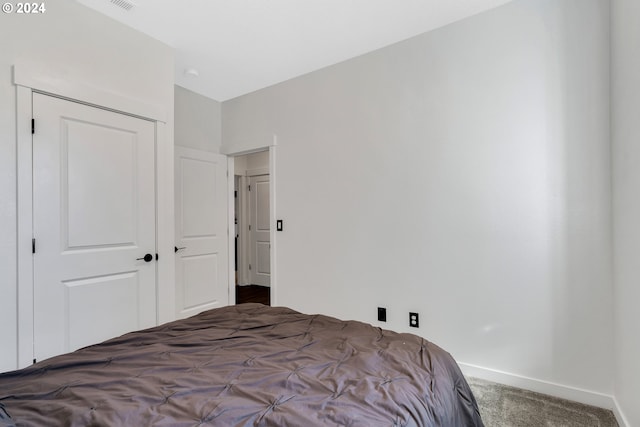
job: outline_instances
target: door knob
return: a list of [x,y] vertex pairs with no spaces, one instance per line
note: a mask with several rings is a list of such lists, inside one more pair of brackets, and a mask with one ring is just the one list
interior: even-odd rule
[[135,259],[138,260],[144,260],[146,262],[151,262],[153,259],[153,255],[148,253],[144,257]]
[[179,250],[186,249],[186,247],[178,247],[174,246],[174,252],[178,252]]

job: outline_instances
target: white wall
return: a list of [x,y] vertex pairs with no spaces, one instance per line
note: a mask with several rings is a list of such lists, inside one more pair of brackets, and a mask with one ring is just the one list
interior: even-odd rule
[[612,0],[612,126],[614,181],[614,237],[615,317],[616,357],[615,394],[629,426],[640,426],[640,321],[640,311],[637,306],[640,301],[640,118],[640,14],[640,3],[636,0]]
[[254,171],[260,169],[268,170],[269,166],[269,151],[262,151],[258,152],[234,157],[234,174],[243,176],[249,171]]
[[12,83],[12,66],[17,61],[38,65],[40,72],[48,73],[61,83],[75,82],[158,106],[168,113],[166,142],[173,143],[173,53],[170,48],[70,0],[58,0],[46,3],[46,14],[30,15],[3,14],[0,18],[0,319],[3,333],[0,349],[0,371],[16,369],[16,139],[16,88]]
[[238,152],[269,145],[276,134],[278,143],[277,217],[286,220],[286,231],[277,234],[279,279],[276,285],[279,303],[306,312],[317,312],[376,323],[376,306],[386,306],[389,321],[380,327],[408,331],[408,311],[420,312],[421,328],[414,331],[447,348],[459,361],[526,377],[610,395],[613,390],[611,246],[609,120],[609,9],[607,0],[520,0],[418,37],[222,104],[223,152]]
[[175,86],[175,144],[181,146],[212,152],[219,153],[221,142],[221,105],[219,102],[188,90],[179,86]]

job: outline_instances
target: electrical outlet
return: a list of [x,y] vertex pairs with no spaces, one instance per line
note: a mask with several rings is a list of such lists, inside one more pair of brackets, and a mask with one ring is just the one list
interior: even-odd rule
[[386,322],[386,308],[380,307],[378,307],[378,321],[385,322]]
[[410,312],[409,315],[409,326],[412,327],[418,328],[419,326],[419,315],[418,313]]

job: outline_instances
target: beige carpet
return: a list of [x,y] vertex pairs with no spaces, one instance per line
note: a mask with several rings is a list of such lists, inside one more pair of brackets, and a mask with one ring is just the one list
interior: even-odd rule
[[524,390],[474,378],[467,378],[478,403],[482,418],[486,427],[619,427],[612,412],[607,410]]

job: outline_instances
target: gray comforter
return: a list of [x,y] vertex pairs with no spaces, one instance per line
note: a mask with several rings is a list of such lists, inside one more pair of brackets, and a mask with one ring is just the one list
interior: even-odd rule
[[0,375],[0,426],[237,426],[483,426],[476,402],[457,365],[450,355],[435,345],[415,335],[395,333],[355,321],[344,321],[321,315],[305,315],[286,308],[273,308],[253,303],[210,310],[191,318],[132,333],[64,355],[45,360],[25,369]]

